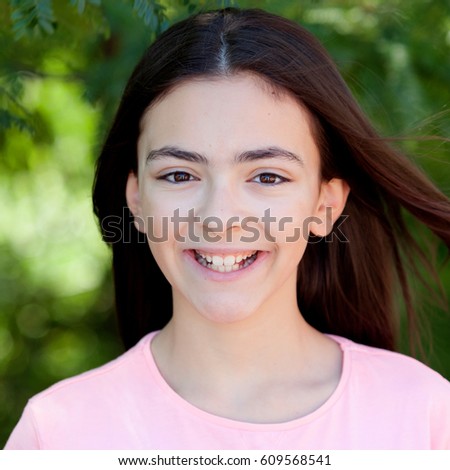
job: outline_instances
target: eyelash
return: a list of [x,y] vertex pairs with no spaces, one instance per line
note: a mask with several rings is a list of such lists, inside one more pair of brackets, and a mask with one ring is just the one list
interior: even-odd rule
[[[259,174],[252,178],[252,180],[265,186],[275,186],[290,181],[289,179],[281,176],[274,173],[266,172]],[[255,181],[257,178],[261,178],[262,177],[273,177],[279,181],[275,182],[267,183],[262,183],[262,181]]]
[[[275,186],[290,181],[290,180],[277,174],[268,172],[264,172],[257,175],[250,180],[250,181],[258,183],[264,186]],[[180,184],[192,181],[195,181],[199,179],[189,173],[184,171],[174,171],[169,173],[162,175],[156,179],[160,180],[164,180],[169,182],[173,184]],[[264,183],[260,180],[256,181],[257,178],[261,178],[264,177],[275,178],[276,182],[268,182]],[[187,179],[183,179],[179,181],[176,181],[176,177],[187,177]]]
[[[181,184],[186,182],[199,180],[189,173],[184,171],[175,171],[162,175],[156,179],[160,180],[164,180],[169,182],[173,184]],[[181,181],[175,181],[176,175],[185,175],[189,178]]]

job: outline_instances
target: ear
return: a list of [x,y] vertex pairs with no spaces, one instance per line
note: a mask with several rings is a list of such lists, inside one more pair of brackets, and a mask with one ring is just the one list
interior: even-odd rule
[[128,207],[134,217],[134,224],[137,230],[141,232],[145,233],[145,229],[144,222],[142,215],[141,196],[140,198],[138,179],[137,175],[133,172],[130,172],[128,176],[126,187],[126,199]]
[[309,226],[311,233],[319,237],[324,237],[330,233],[333,227],[333,225],[343,212],[350,189],[348,185],[344,180],[336,178],[321,183],[321,187],[318,206],[313,218],[313,222]]

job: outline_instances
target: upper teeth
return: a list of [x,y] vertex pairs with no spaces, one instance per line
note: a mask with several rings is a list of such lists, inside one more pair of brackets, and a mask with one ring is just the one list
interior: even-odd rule
[[198,254],[209,262],[216,266],[231,266],[242,261],[249,257],[253,256],[257,251],[247,252],[237,255],[228,255],[224,256],[218,255],[211,255],[203,253],[197,251]]

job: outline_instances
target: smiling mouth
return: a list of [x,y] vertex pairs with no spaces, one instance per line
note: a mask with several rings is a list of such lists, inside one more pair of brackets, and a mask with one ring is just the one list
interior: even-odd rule
[[228,255],[222,256],[193,250],[197,262],[206,268],[219,272],[232,272],[244,269],[252,264],[257,258],[259,251],[251,251],[233,255]]

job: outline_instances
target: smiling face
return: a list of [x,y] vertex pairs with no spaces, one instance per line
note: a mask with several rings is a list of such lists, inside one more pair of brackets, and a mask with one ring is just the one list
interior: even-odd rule
[[297,267],[307,246],[308,230],[324,236],[342,211],[348,190],[341,180],[321,181],[319,152],[311,132],[308,113],[290,95],[277,93],[260,80],[249,75],[237,75],[232,77],[186,81],[150,107],[143,117],[138,145],[138,177],[130,173],[127,186],[127,201],[138,228],[147,234],[151,251],[162,271],[172,285],[174,300],[174,316],[186,311],[211,321],[227,323],[244,319],[259,312],[296,308],[296,289]]

